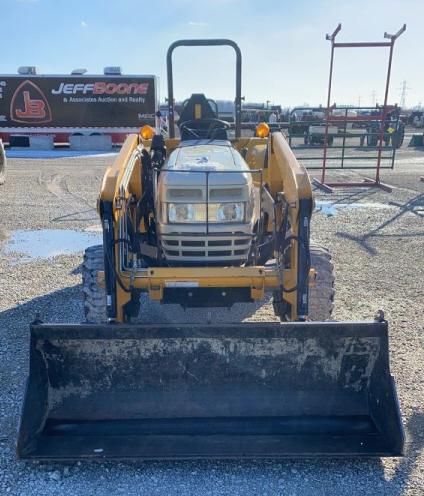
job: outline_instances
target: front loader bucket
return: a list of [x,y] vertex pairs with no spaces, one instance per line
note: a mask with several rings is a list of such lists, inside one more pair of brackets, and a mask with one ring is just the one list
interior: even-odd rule
[[393,456],[402,454],[404,438],[394,384],[389,371],[387,322],[366,323],[310,322],[285,324],[271,323],[249,323],[214,326],[208,325],[74,325],[38,324],[31,327],[30,371],[22,415],[17,450],[21,458],[46,459],[110,458],[133,459],[248,458],[298,456]]

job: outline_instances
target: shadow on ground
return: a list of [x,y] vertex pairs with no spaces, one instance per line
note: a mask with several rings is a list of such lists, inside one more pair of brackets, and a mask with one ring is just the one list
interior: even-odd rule
[[368,253],[371,255],[377,255],[377,250],[368,242],[373,238],[382,238],[387,237],[402,238],[409,237],[407,238],[424,237],[424,231],[412,232],[387,233],[383,232],[384,229],[390,226],[397,221],[403,216],[408,213],[412,213],[420,219],[424,219],[424,194],[420,194],[404,203],[389,201],[388,205],[394,206],[398,208],[397,212],[374,228],[360,236],[356,236],[346,232],[336,232],[336,236],[342,237],[356,242]]

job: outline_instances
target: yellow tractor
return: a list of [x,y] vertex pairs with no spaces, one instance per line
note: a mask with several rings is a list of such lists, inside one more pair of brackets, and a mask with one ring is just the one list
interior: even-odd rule
[[[333,303],[333,268],[329,252],[309,242],[313,200],[310,179],[305,168],[298,163],[282,133],[270,133],[267,124],[258,124],[255,137],[241,137],[241,51],[232,40],[182,40],[171,44],[167,54],[169,122],[169,138],[164,138],[159,128],[142,127],[140,134],[129,136],[112,166],[106,170],[97,206],[103,227],[103,245],[87,249],[82,267],[86,324],[49,324],[36,321],[31,325],[30,370],[19,434],[17,453],[21,458],[38,459],[118,458],[129,459],[222,458],[305,456],[394,456],[403,454],[404,437],[394,383],[388,367],[388,325],[382,314],[371,322],[336,322],[330,320]],[[236,51],[236,89],[234,134],[228,123],[219,119],[212,103],[202,94],[193,94],[185,103],[178,122],[179,139],[175,137],[172,53],[176,47],[228,45]],[[271,292],[276,321],[223,324],[146,324],[139,304],[142,293],[163,304],[179,304],[185,307],[224,307],[261,300]]]

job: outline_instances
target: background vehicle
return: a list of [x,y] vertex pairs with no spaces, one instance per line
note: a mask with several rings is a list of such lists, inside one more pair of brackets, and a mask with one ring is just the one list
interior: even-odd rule
[[85,70],[73,71],[72,75],[38,75],[35,67],[20,68],[20,75],[0,75],[0,138],[14,146],[29,146],[30,136],[52,136],[55,143],[68,142],[71,135],[110,135],[114,143],[122,143],[128,134],[136,132],[144,124],[154,125],[157,106],[157,84],[155,76],[133,75],[122,75],[119,67],[105,68],[104,75],[87,75]]
[[420,128],[424,127],[424,111],[420,110],[413,110],[409,116],[408,119],[408,124],[414,126],[412,127]]
[[[304,145],[311,145],[318,144],[323,145],[325,138],[325,125],[318,125],[316,126],[309,126],[308,130],[304,133]],[[334,139],[338,134],[338,130],[337,126],[329,126],[328,131],[328,146],[332,146]]]

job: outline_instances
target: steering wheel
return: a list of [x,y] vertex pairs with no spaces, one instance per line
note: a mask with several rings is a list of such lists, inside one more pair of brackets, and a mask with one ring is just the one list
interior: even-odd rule
[[[228,122],[215,118],[206,118],[204,119],[194,119],[183,122],[180,126],[180,132],[187,131],[191,134],[197,139],[213,139],[213,132],[219,129],[228,130],[231,128]],[[205,128],[200,128],[196,127],[200,124],[209,124],[209,127]],[[196,126],[193,128],[190,126]]]

